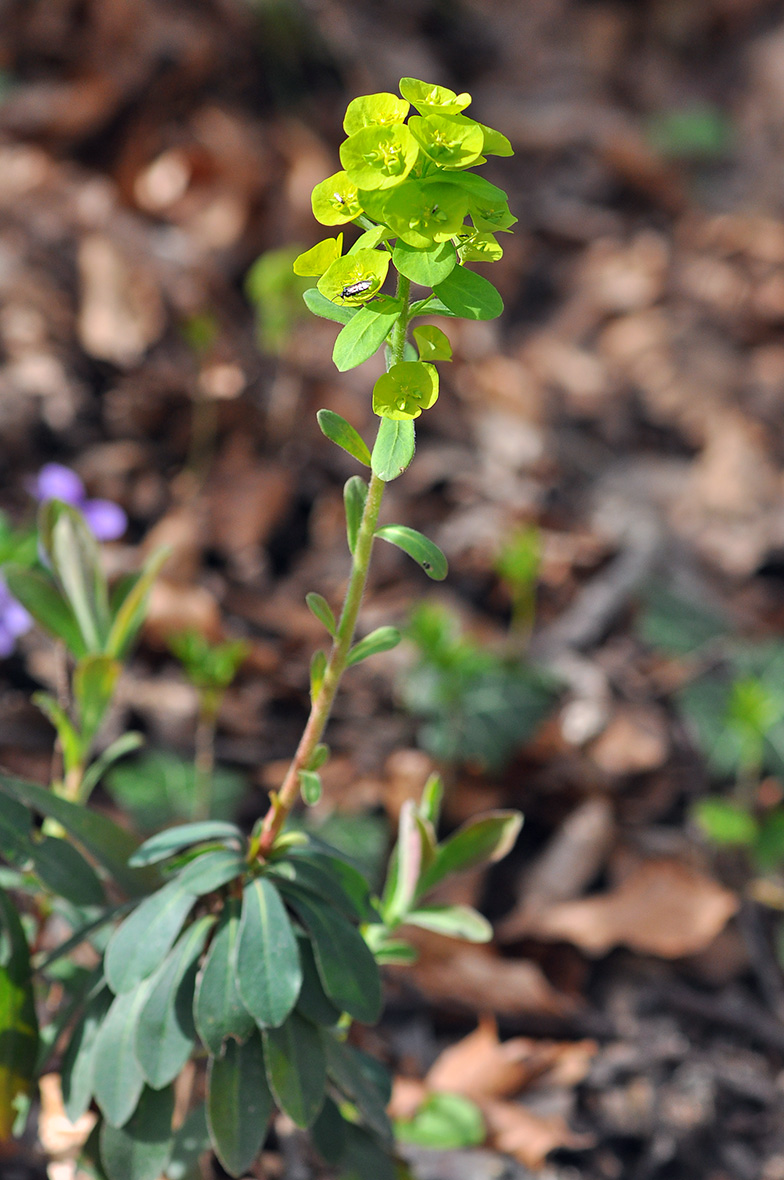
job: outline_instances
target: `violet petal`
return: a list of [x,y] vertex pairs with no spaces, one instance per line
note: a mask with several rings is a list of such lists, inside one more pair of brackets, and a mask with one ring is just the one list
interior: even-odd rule
[[84,485],[77,474],[63,465],[56,463],[48,463],[43,466],[38,473],[34,488],[34,494],[40,500],[58,499],[75,506],[81,506],[86,496]]
[[126,514],[120,506],[108,500],[94,499],[83,502],[81,509],[88,524],[97,540],[102,541],[109,541],[117,539],[125,533],[128,523]]

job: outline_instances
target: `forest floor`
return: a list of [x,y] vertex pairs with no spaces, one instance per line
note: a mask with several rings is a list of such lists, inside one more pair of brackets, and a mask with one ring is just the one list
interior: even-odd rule
[[[510,136],[516,157],[487,165],[520,220],[492,274],[507,304],[500,321],[448,326],[456,356],[421,427],[415,464],[389,488],[384,517],[420,528],[446,551],[451,576],[436,588],[393,547],[378,546],[361,627],[408,625],[412,603],[431,605],[429,636],[351,671],[335,712],[318,821],[377,866],[402,805],[437,767],[447,780],[446,826],[488,807],[520,807],[527,819],[516,851],[490,873],[460,880],[448,899],[479,904],[498,930],[492,950],[422,935],[418,965],[387,972],[387,1016],[361,1042],[393,1068],[398,1118],[442,1087],[470,1095],[485,1113],[487,1146],[443,1154],[405,1148],[420,1180],[784,1180],[784,983],[778,946],[784,898],[784,847],[765,856],[708,838],[694,815],[704,798],[735,799],[772,832],[784,806],[784,68],[784,4],[761,0],[536,0],[267,3],[238,0],[47,0],[39,5],[7,0],[0,37],[0,457],[0,510],[16,525],[33,518],[28,480],[48,460],[72,466],[93,495],[121,503],[131,522],[125,538],[107,548],[113,574],[133,569],[159,543],[173,549],[111,725],[138,727],[159,759],[153,798],[132,775],[95,799],[143,828],[188,810],[169,777],[192,751],[197,701],[165,643],[175,628],[247,639],[250,654],[225,700],[216,741],[227,807],[249,826],[278,782],[306,715],[308,662],[321,634],[303,599],[313,589],[336,604],[347,573],[341,489],[353,466],[319,435],[314,412],[326,405],[370,435],[374,360],[340,377],[329,360],[336,326],[306,317],[289,259],[321,236],[310,214],[310,188],[335,169],[345,102],[413,75],[471,91],[475,116]],[[46,782],[54,739],[29,695],[58,676],[50,643],[32,631],[0,667],[0,763],[7,771]],[[538,550],[534,618],[510,630],[513,600],[497,559],[514,539]],[[496,667],[524,669],[490,704],[477,702],[456,669],[480,651]],[[304,1180],[316,1174],[299,1137],[281,1132],[257,1174]],[[57,1094],[40,1121],[45,1148],[67,1160],[71,1141],[57,1118]],[[243,282],[260,254],[267,259],[259,324]],[[0,1160],[2,1176],[25,1176],[22,1158]]]

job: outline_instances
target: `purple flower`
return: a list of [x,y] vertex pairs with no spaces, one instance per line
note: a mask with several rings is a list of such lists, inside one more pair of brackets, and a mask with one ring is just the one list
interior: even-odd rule
[[42,467],[31,489],[34,496],[39,500],[59,499],[74,506],[81,511],[97,540],[108,541],[118,539],[127,529],[127,517],[122,508],[111,501],[99,499],[88,499],[85,487],[78,475],[65,466],[55,463],[48,463]]
[[10,593],[4,581],[0,576],[0,658],[6,658],[13,652],[17,638],[32,627],[33,620],[30,615]]

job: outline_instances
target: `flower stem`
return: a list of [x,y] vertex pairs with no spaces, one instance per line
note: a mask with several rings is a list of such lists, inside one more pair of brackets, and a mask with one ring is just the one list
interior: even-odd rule
[[[279,791],[272,794],[270,807],[264,819],[258,838],[257,853],[262,858],[268,855],[300,793],[300,771],[307,769],[323,734],[347,662],[366,585],[374,538],[384,490],[384,483],[374,472],[370,478],[367,498],[356,541],[351,572],[343,605],[321,687],[312,703],[310,714],[297,749]],[[397,296],[403,300],[404,311],[393,327],[390,349],[392,364],[403,361],[409,315],[410,280],[398,275]]]

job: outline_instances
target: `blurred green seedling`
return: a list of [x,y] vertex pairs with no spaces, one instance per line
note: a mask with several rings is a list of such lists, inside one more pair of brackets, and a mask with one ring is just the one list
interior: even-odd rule
[[423,719],[418,732],[419,743],[434,757],[449,763],[474,764],[494,772],[502,770],[533,735],[556,701],[557,687],[551,679],[515,653],[497,652],[462,632],[457,616],[445,605],[424,603],[413,610],[405,635],[416,647],[416,661],[400,680],[399,691],[404,705],[413,716]]

